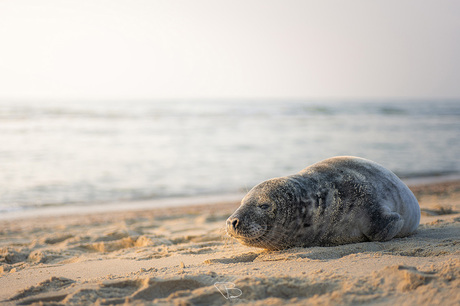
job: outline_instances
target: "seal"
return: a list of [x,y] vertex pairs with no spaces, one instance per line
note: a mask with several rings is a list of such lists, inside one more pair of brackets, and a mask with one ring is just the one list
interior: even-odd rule
[[391,171],[372,161],[358,157],[340,156],[327,159],[312,165],[294,175],[267,180],[252,188],[243,199],[240,206],[226,221],[227,234],[245,245],[273,250],[277,250],[295,247],[329,246],[368,241],[386,241],[396,237],[402,237],[412,234],[418,227],[420,220],[420,208],[416,198],[407,186]]

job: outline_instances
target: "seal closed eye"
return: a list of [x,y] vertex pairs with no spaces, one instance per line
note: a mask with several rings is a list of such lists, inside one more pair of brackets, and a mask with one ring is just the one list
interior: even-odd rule
[[271,206],[269,204],[263,204],[259,205],[259,209],[260,208],[264,210],[266,210]]
[[312,165],[294,175],[273,179],[263,182],[251,189],[243,199],[241,205],[227,220],[227,234],[245,245],[275,250],[293,247],[326,246],[368,241],[384,241],[397,237],[407,236],[415,231],[420,221],[420,207],[414,195],[404,183],[391,171],[376,163],[362,158],[342,156],[330,158]]

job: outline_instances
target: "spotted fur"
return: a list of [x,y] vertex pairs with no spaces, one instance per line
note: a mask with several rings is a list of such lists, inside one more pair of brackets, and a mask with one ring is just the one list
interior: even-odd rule
[[294,175],[268,180],[254,187],[243,199],[241,205],[227,220],[227,233],[245,245],[270,249],[283,249],[291,247],[327,246],[367,241],[384,241],[409,235],[415,231],[420,221],[420,209],[416,198],[406,185],[392,172],[376,163],[362,158],[352,157],[334,157],[312,165]]

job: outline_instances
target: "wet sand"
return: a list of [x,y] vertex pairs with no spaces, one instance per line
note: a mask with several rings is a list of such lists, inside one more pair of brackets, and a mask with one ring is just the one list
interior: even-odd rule
[[384,242],[369,242],[330,247],[296,248],[280,251],[268,251],[244,246],[226,236],[224,227],[226,218],[240,205],[235,201],[162,209],[116,211],[46,217],[0,220],[0,303],[8,305],[42,303],[52,305],[82,304],[195,305],[249,304],[256,305],[350,305],[361,304],[384,305],[458,305],[460,301],[460,180],[411,187],[418,199],[422,210],[422,220],[417,233],[411,236]]

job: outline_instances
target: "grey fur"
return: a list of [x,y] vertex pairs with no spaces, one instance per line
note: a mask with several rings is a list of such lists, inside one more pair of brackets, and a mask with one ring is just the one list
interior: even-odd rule
[[326,246],[368,241],[384,241],[409,235],[417,229],[420,219],[420,207],[414,195],[404,183],[393,173],[377,163],[361,158],[344,156],[330,158],[312,165],[294,175],[268,180],[254,187],[243,199],[241,205],[227,220],[227,233],[246,245],[276,250],[292,247]]

